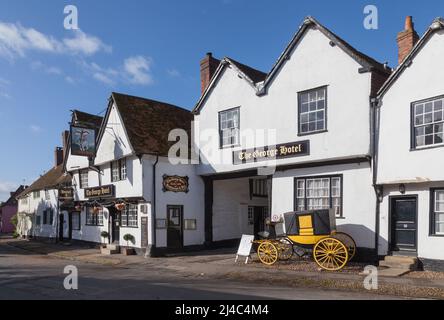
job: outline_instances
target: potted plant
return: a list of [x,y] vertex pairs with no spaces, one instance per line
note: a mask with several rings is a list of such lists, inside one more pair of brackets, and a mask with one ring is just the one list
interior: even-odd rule
[[135,253],[135,252],[134,248],[129,247],[129,242],[131,241],[133,244],[135,241],[134,236],[130,234],[125,234],[123,238],[127,243],[127,247],[123,248],[123,251],[124,255],[134,255]]
[[115,203],[115,208],[119,211],[123,211],[125,208],[125,203],[117,203],[116,205]]
[[109,239],[109,233],[106,231],[102,231],[101,234],[101,236],[104,240],[104,242],[101,247],[106,247],[106,239]]

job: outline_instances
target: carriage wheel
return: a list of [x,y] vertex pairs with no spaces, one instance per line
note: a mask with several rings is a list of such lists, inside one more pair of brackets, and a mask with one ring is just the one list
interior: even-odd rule
[[345,266],[348,261],[348,249],[340,240],[330,237],[318,241],[314,247],[313,251],[313,255],[316,262],[321,268],[330,271],[336,271],[340,270]]
[[291,258],[293,255],[293,245],[291,241],[286,238],[281,238],[283,239],[280,239],[278,244],[279,248],[279,259],[285,261],[291,259]]
[[260,244],[257,251],[258,255],[259,258],[262,263],[268,265],[273,265],[278,259],[278,250],[274,244],[268,241],[265,241]]
[[344,244],[345,244],[348,249],[349,257],[349,261],[352,260],[356,253],[356,244],[353,238],[349,235],[345,233],[341,232],[337,232],[337,233],[333,235],[333,237],[339,240]]

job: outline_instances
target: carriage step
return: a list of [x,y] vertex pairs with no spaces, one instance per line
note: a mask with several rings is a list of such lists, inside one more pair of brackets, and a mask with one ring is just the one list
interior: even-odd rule
[[411,270],[403,268],[386,268],[388,269],[383,269],[378,271],[378,275],[380,276],[393,277],[399,277],[406,274],[410,272]]

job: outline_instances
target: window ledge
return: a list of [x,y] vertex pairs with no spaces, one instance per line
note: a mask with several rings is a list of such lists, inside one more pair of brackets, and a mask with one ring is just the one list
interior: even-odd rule
[[410,150],[411,152],[418,151],[433,149],[440,148],[444,147],[444,144],[439,144],[441,145],[433,145],[425,147],[410,148]]
[[326,133],[328,132],[327,128],[326,130],[317,131],[305,133],[300,133],[299,131],[298,135],[299,137],[313,135],[319,134]]

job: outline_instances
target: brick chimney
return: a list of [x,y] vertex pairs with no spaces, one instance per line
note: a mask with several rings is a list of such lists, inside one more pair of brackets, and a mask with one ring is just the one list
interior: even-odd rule
[[398,33],[397,37],[398,49],[398,63],[400,64],[410,52],[415,45],[419,41],[419,36],[414,28],[414,24],[412,20],[412,16],[407,16],[405,23],[405,29]]
[[63,153],[63,157],[64,159],[67,155],[68,142],[69,136],[69,131],[65,130],[67,131],[62,132],[62,143]]
[[212,78],[214,74],[220,63],[221,62],[213,57],[211,52],[210,52],[206,54],[205,58],[201,60],[200,64],[201,84],[201,94],[202,92],[202,95],[209,85]]
[[63,164],[64,159],[63,156],[63,148],[59,147],[56,147],[55,150],[55,155],[54,153],[55,159],[55,167],[59,166],[59,165]]

